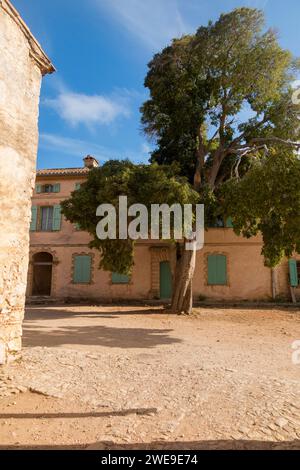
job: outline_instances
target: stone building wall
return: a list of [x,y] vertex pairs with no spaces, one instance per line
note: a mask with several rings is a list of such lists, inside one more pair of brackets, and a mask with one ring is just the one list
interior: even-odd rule
[[38,113],[40,90],[42,75],[53,72],[54,68],[27,27],[9,1],[5,0],[0,0],[0,364],[4,363],[15,356],[21,350],[22,322],[23,318],[28,264],[29,240],[29,230],[31,211],[31,199],[35,176],[36,160],[38,140]]

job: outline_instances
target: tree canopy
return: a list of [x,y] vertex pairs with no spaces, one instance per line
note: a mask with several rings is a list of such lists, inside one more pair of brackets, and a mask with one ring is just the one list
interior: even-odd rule
[[300,159],[292,153],[283,150],[279,153],[275,153],[269,157],[255,163],[244,178],[240,180],[233,179],[223,186],[222,190],[225,210],[232,215],[235,232],[249,238],[261,232],[264,244],[262,252],[267,266],[274,267],[281,261],[284,256],[291,257],[295,251],[300,253]]
[[259,10],[247,8],[240,8],[221,16],[218,21],[199,28],[196,34],[174,40],[171,45],[156,55],[150,63],[145,85],[150,91],[150,98],[141,108],[144,131],[157,142],[157,147],[152,156],[152,160],[162,164],[168,164],[175,161],[179,162],[182,173],[194,182],[196,189],[201,190],[206,184],[213,190],[232,175],[238,163],[240,174],[244,174],[250,166],[253,156],[264,150],[265,145],[276,147],[282,139],[288,146],[299,139],[299,127],[298,123],[299,107],[292,104],[292,90],[291,83],[295,72],[299,67],[299,61],[294,60],[290,52],[280,48],[276,34],[272,29],[265,31],[263,13]]
[[[189,204],[196,204],[199,200],[199,194],[195,192],[184,176],[178,175],[178,165],[160,166],[156,164],[148,165],[136,165],[127,160],[119,161],[114,160],[106,162],[103,166],[91,170],[85,183],[81,185],[81,188],[72,193],[69,199],[62,202],[62,212],[70,222],[79,224],[81,229],[88,232],[92,238],[90,247],[98,249],[101,254],[100,267],[108,271],[117,272],[121,274],[128,274],[132,268],[134,261],[134,249],[135,241],[130,239],[122,240],[99,239],[96,232],[96,228],[99,221],[96,212],[99,205],[109,203],[115,207],[118,215],[119,196],[128,196],[128,206],[135,204],[144,204],[151,214],[150,208],[152,204],[167,204],[171,206],[175,203],[180,205]],[[128,224],[131,218],[128,217]]]
[[293,82],[299,72],[299,60],[294,58],[291,53],[280,46],[275,30],[265,28],[263,11],[249,8],[239,8],[221,16],[217,21],[200,27],[196,33],[174,40],[171,45],[155,55],[150,63],[144,85],[150,90],[150,97],[141,109],[145,133],[156,142],[157,146],[152,155],[152,160],[164,165],[176,162],[180,165],[181,174],[187,176],[205,204],[206,224],[210,225],[218,215],[233,218],[236,225],[236,231],[246,236],[262,233],[264,242],[263,254],[267,265],[275,265],[285,256],[290,256],[294,249],[299,250],[299,232],[296,227],[300,225],[299,198],[299,182],[297,152],[300,148],[300,128],[299,123],[300,105],[293,102]]

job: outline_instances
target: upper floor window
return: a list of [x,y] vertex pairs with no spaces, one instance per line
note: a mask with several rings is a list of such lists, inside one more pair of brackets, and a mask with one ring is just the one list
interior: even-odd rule
[[32,214],[30,227],[30,231],[61,231],[61,222],[62,218],[60,205],[55,205],[53,206],[42,207],[36,206],[32,206]]
[[225,220],[222,216],[217,216],[215,220],[214,221],[210,223],[209,227],[212,228],[233,228],[233,222],[231,217],[229,217]]
[[43,231],[52,231],[53,229],[53,207],[42,207],[41,210],[41,219],[40,230]]
[[36,193],[58,193],[60,192],[61,186],[58,182],[57,184],[47,184],[43,185],[39,184],[36,185]]

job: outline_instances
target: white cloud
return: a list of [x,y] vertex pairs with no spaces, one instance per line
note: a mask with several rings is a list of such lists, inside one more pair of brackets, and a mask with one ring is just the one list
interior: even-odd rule
[[221,13],[227,12],[239,6],[243,3],[251,7],[265,9],[270,0],[248,0],[243,2],[236,0],[224,0],[220,2],[209,0],[92,0],[98,9],[100,9],[102,15],[107,14],[123,28],[138,39],[153,52],[159,50],[169,44],[172,39],[190,33],[194,33],[201,24],[207,24],[209,19],[217,19]]
[[106,125],[110,124],[120,116],[127,117],[130,115],[128,100],[126,97],[118,96],[107,97],[100,95],[88,95],[62,90],[56,98],[52,99],[45,99],[44,104],[54,109],[62,119],[72,126],[76,126],[80,124],[84,124],[88,127],[92,127],[96,125]]
[[141,40],[149,47],[154,50],[167,45],[172,39],[188,32],[190,28],[185,22],[181,13],[177,0],[94,0],[101,9],[106,11],[126,29],[132,34],[136,36]]
[[41,150],[50,150],[54,153],[58,152],[62,154],[69,155],[76,157],[83,157],[88,154],[91,154],[100,159],[105,160],[109,158],[112,158],[112,154],[106,150],[103,146],[83,140],[70,138],[54,134],[46,133],[41,133],[39,145]]
[[144,147],[141,151],[126,149],[116,150],[88,141],[66,137],[55,134],[45,133],[41,133],[40,136],[39,146],[40,150],[45,150],[53,152],[56,156],[60,154],[70,156],[74,159],[79,158],[77,157],[83,158],[85,155],[90,154],[97,158],[101,163],[111,159],[125,159],[127,158],[135,162],[147,162],[149,157],[144,153]]

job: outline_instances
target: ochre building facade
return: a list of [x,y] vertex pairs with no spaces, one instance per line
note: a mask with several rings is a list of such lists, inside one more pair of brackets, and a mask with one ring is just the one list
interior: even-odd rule
[[[131,277],[99,270],[99,252],[89,249],[90,236],[63,218],[60,212],[60,202],[65,199],[85,181],[91,168],[97,165],[97,161],[91,157],[86,157],[83,168],[74,168],[43,170],[37,172],[36,187],[32,202],[32,216],[30,242],[30,258],[28,278],[27,296],[50,296],[57,299],[96,299],[102,301],[157,299],[167,299],[171,296],[175,259],[174,247],[166,242],[158,241],[142,241],[137,243],[135,251],[135,263]],[[248,239],[236,236],[229,224],[219,225],[206,231],[204,248],[197,253],[197,266],[193,286],[195,300],[208,299],[224,301],[268,301],[275,295],[290,300],[290,264],[287,259],[275,270],[273,288],[271,269],[265,267],[261,254],[262,242],[259,237]],[[300,272],[300,255],[293,260],[296,268]],[[300,293],[296,286],[296,295]]]

